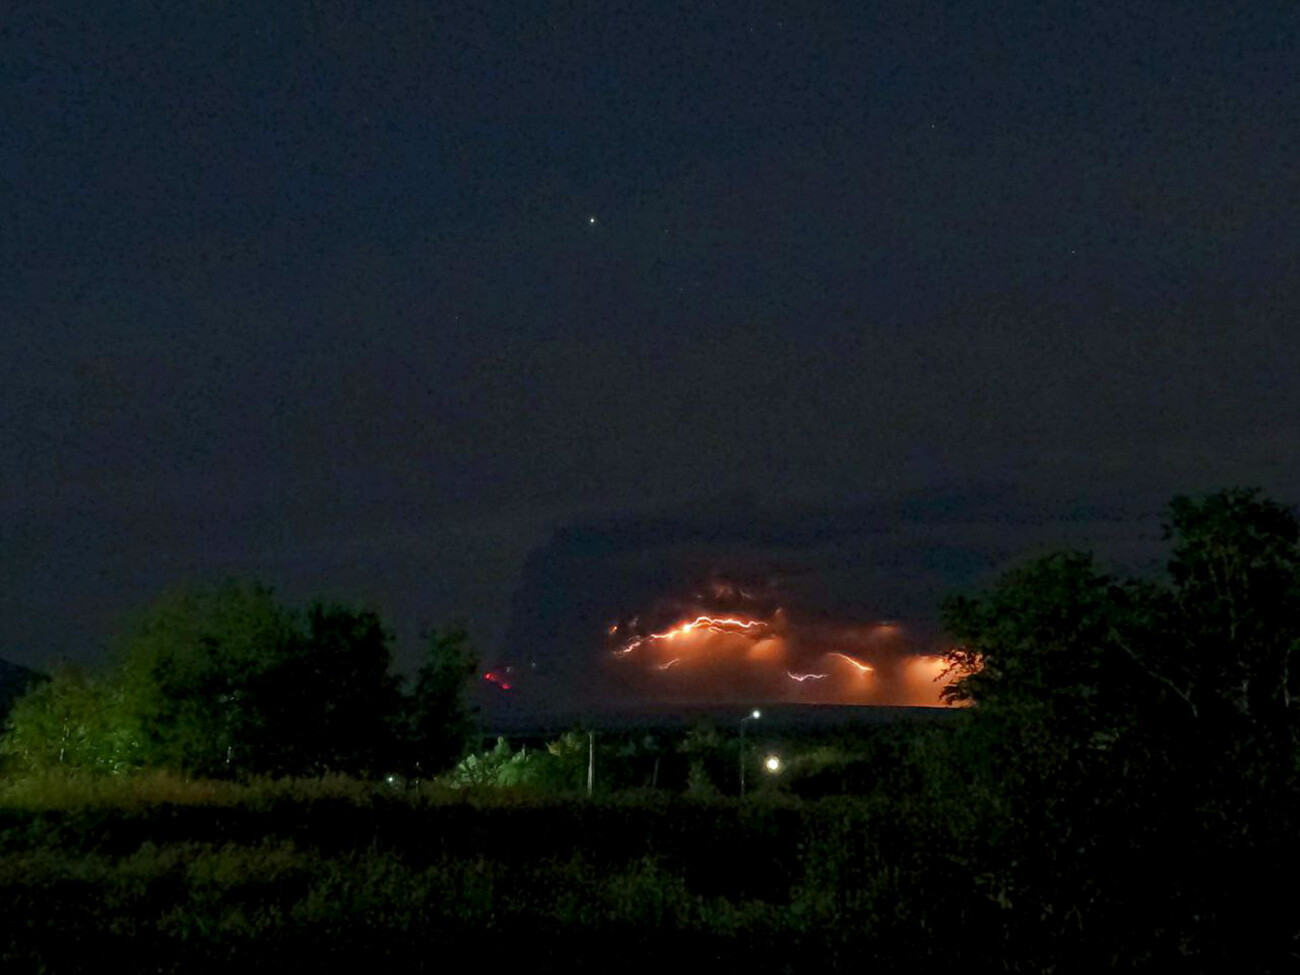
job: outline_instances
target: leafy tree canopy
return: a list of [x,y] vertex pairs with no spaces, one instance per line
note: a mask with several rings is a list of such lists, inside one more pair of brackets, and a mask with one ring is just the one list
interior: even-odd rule
[[1293,663],[1300,641],[1300,525],[1293,514],[1254,490],[1232,489],[1197,499],[1176,497],[1167,510],[1164,529],[1172,549],[1166,579],[1153,581],[1118,577],[1101,571],[1090,556],[1075,552],[1053,554],[1012,571],[987,593],[950,599],[944,605],[944,624],[958,642],[947,656],[961,678],[949,691],[950,698],[974,702],[984,723],[995,722],[1001,746],[1019,749],[1025,762],[1038,754],[1046,767],[1069,767],[1064,755],[1116,757],[1125,745],[1163,763],[1179,752],[1202,768],[1249,765],[1259,773],[1294,775],[1300,731],[1300,713],[1294,705],[1300,682]]
[[377,774],[399,766],[411,748],[412,721],[420,742],[449,767],[462,754],[470,729],[463,687],[474,666],[463,629],[431,636],[429,657],[411,701],[404,701],[399,679],[391,673],[391,635],[375,612],[315,601],[300,612],[282,606],[267,586],[231,580],[218,586],[183,589],[164,596],[132,618],[118,642],[114,667],[99,677],[74,669],[62,670],[48,683],[22,698],[12,714],[4,746],[10,762],[32,768],[56,766],[118,770],[134,767],[168,768],[199,775],[352,773]]

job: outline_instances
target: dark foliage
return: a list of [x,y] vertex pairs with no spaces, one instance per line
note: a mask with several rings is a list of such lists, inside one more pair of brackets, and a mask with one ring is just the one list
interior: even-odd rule
[[426,636],[426,654],[409,701],[409,730],[407,765],[419,775],[434,775],[447,770],[465,755],[473,740],[474,718],[466,699],[466,684],[476,675],[477,659],[471,647],[467,630],[462,626],[456,625],[443,630],[432,630]]
[[1251,961],[1270,970],[1296,963],[1300,927],[1271,882],[1280,870],[1300,865],[1296,677],[1290,662],[1300,643],[1300,552],[1296,518],[1254,491],[1233,490],[1198,500],[1175,499],[1165,527],[1173,546],[1167,582],[1120,579],[1101,573],[1084,554],[1053,555],[1010,574],[991,593],[946,604],[947,624],[961,642],[950,656],[968,674],[954,692],[976,703],[963,749],[982,753],[972,791],[988,798],[989,824],[1002,835],[992,852],[999,897],[1015,910],[1014,944],[1038,965],[1066,956],[1125,966],[1192,959],[1211,968]]
[[259,714],[258,738],[253,746],[258,772],[298,775],[337,771],[375,776],[394,765],[399,742],[397,722],[402,703],[399,681],[390,674],[390,637],[376,613],[317,603],[307,609],[304,629],[294,635],[278,666],[264,671],[249,689],[250,706]]
[[46,676],[30,669],[4,660],[0,660],[0,726],[2,726],[14,702],[21,697],[31,688],[47,679]]
[[409,699],[403,696],[400,679],[392,674],[391,635],[376,612],[317,602],[300,612],[281,605],[266,585],[230,581],[214,587],[185,589],[166,595],[135,616],[120,638],[116,665],[101,675],[65,667],[16,705],[0,750],[15,771],[76,770],[117,773],[137,769],[166,769],[190,775],[231,778],[255,775],[311,775],[334,773],[373,777],[408,766],[441,770],[460,756],[472,730],[464,692],[474,664],[462,629],[430,637],[430,656]]
[[[1300,859],[1299,731],[1292,657],[1300,643],[1300,528],[1291,513],[1247,490],[1172,503],[1165,526],[1172,550],[1166,579],[1139,580],[1104,571],[1087,553],[1057,553],[1012,571],[988,592],[951,599],[944,607],[966,710],[941,723],[911,722],[785,742],[782,777],[755,777],[748,802],[732,797],[740,756],[736,734],[701,726],[676,743],[654,735],[603,736],[596,747],[600,786],[593,800],[577,795],[586,737],[575,733],[527,754],[500,743],[495,787],[433,793],[353,783],[350,798],[298,786],[237,787],[239,800],[203,804],[19,803],[0,811],[0,960],[18,967],[87,971],[115,953],[142,970],[175,971],[395,965],[414,971],[445,967],[448,958],[471,950],[488,967],[527,965],[530,970],[658,969],[707,961],[764,971],[1294,971],[1300,963],[1300,927],[1289,890]],[[176,689],[214,680],[208,661],[233,663],[218,691],[239,691],[235,704],[197,715],[187,748],[234,727],[271,768],[373,768],[397,692],[386,678],[386,635],[374,615],[314,606],[304,627],[283,629],[259,598],[239,601],[223,644],[191,640],[189,654],[143,654]],[[463,630],[431,635],[428,659],[404,712],[408,760],[429,771],[465,753],[471,717],[458,694],[474,664]],[[275,668],[249,665],[247,633],[282,634]],[[56,702],[117,702],[104,686],[68,679]],[[359,729],[355,739],[298,733],[327,720]],[[352,702],[326,697],[337,680],[373,690]],[[93,722],[67,742],[95,738]]]

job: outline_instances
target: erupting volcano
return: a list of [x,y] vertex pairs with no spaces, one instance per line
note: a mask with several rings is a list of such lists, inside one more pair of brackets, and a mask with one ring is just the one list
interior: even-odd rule
[[948,677],[942,657],[915,652],[909,645],[904,627],[893,621],[853,624],[800,619],[780,608],[752,614],[729,610],[701,611],[698,605],[685,609],[678,619],[662,627],[648,627],[639,617],[610,625],[608,662],[615,679],[639,698],[666,702],[771,701],[812,704],[858,704],[943,706],[942,693]]
[[[582,651],[581,684],[603,704],[619,701],[644,704],[788,703],[838,705],[943,706],[942,692],[952,678],[940,656],[918,649],[904,626],[897,621],[847,622],[785,605],[776,583],[737,583],[715,579],[683,596],[653,598],[635,615],[606,621]],[[484,679],[506,690],[504,672],[492,671]],[[511,668],[516,675],[539,671],[535,665]],[[529,681],[520,684],[526,696]]]

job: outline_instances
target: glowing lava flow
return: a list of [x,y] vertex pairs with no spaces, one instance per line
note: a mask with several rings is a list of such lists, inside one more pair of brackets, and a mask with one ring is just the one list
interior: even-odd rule
[[503,690],[508,691],[513,690],[513,684],[508,681],[503,675],[495,671],[488,671],[483,674],[483,680],[495,684]]
[[787,670],[787,676],[791,679],[797,682],[802,683],[808,680],[820,680],[825,679],[828,675],[824,673],[807,673],[797,674]]

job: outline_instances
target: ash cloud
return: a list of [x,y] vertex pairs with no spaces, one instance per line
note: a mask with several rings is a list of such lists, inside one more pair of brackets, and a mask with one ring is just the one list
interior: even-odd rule
[[[526,558],[514,596],[500,664],[519,677],[520,702],[538,708],[681,701],[786,700],[816,703],[919,703],[932,689],[917,690],[917,659],[943,645],[935,614],[943,595],[990,581],[1020,558],[1040,550],[1073,545],[1094,549],[1103,558],[1144,568],[1158,554],[1157,508],[1031,497],[1002,487],[957,491],[936,491],[839,505],[772,506],[747,495],[722,497],[671,510],[580,521],[559,528]],[[700,632],[679,638],[689,652],[675,660],[665,641],[653,641],[619,662],[619,641],[664,631],[695,616],[729,614],[765,621],[766,647],[752,633]],[[874,692],[851,694],[844,688],[854,665],[827,655],[836,653],[872,667]]]

